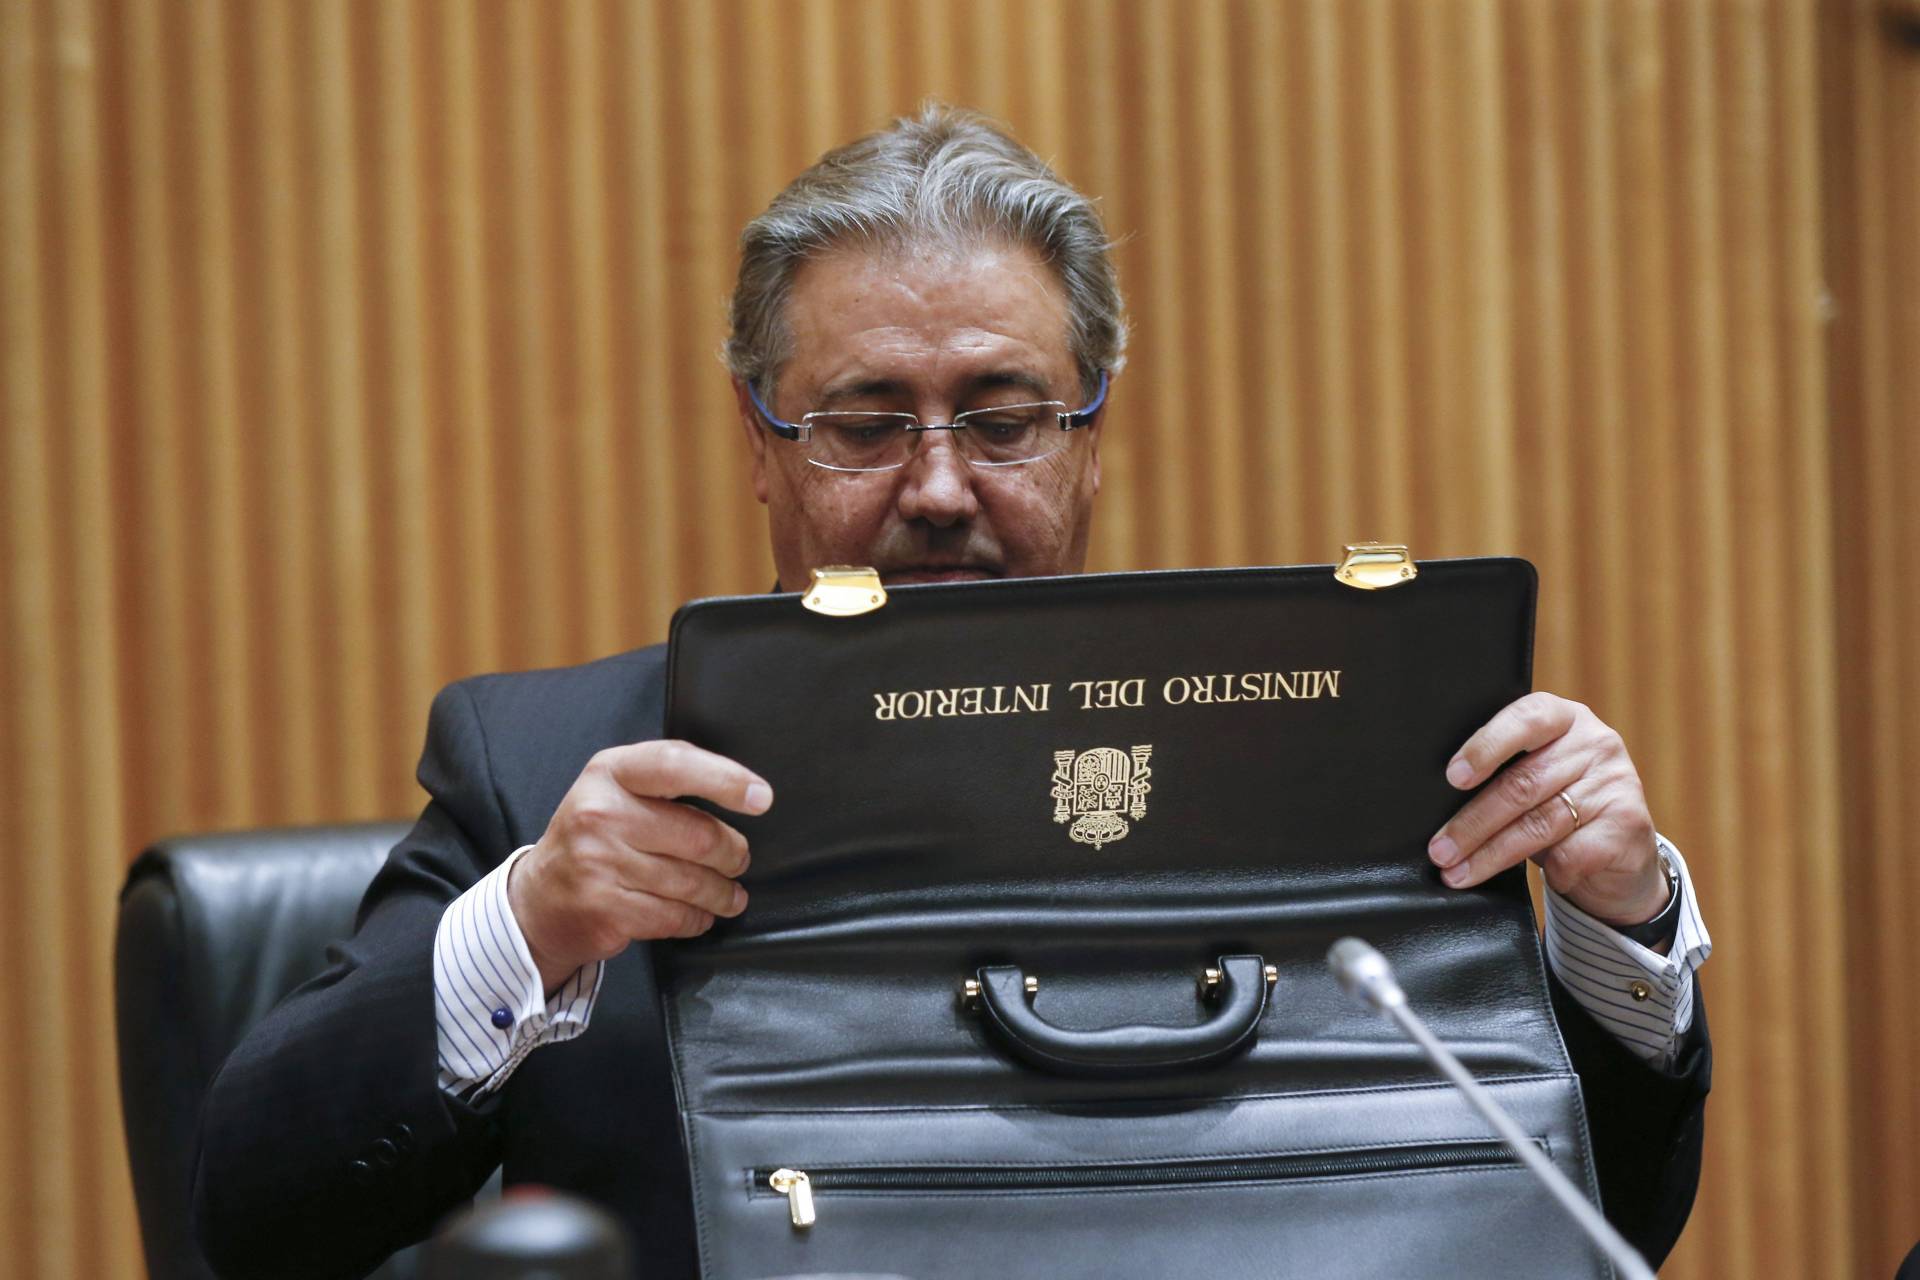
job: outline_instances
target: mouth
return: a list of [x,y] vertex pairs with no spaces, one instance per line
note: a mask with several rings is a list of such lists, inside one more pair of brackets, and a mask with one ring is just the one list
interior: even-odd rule
[[966,565],[910,565],[882,572],[882,580],[888,586],[928,583],[939,583],[986,580],[1003,576],[997,568]]

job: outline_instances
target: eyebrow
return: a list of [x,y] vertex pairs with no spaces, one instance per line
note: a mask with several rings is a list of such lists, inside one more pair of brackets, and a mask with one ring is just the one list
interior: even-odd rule
[[[864,378],[829,387],[820,396],[820,408],[827,408],[854,400],[883,399],[908,395],[911,389],[904,381],[890,378]],[[975,376],[967,381],[963,396],[1006,388],[1015,388],[1030,391],[1041,399],[1049,398],[1046,382],[1036,374],[1016,369],[995,371]]]

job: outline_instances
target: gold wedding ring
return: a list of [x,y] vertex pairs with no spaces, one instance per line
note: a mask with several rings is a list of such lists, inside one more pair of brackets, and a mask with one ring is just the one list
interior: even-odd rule
[[1579,812],[1567,792],[1563,790],[1558,796],[1566,805],[1573,819],[1573,828],[1576,832],[1581,824],[1581,817]]

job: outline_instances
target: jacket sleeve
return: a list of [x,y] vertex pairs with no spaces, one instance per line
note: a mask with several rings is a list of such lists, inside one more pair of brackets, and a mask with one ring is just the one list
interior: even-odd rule
[[193,1201],[196,1234],[209,1261],[221,1276],[332,1277],[364,1274],[393,1251],[424,1238],[447,1213],[466,1204],[499,1162],[500,1132],[489,1101],[471,1107],[438,1088],[433,953],[437,925],[447,905],[511,852],[472,695],[456,684],[435,698],[418,776],[431,801],[367,890],[353,937],[330,952],[328,968],[292,993],[246,1035],[213,1080],[201,1121]]
[[1671,1071],[1661,1071],[1647,1064],[1593,1018],[1551,974],[1549,984],[1554,1007],[1572,1062],[1581,1080],[1605,1216],[1657,1269],[1679,1237],[1693,1206],[1701,1171],[1705,1104],[1711,1081],[1712,1059],[1704,993],[1696,984],[1692,1024],[1677,1045]]

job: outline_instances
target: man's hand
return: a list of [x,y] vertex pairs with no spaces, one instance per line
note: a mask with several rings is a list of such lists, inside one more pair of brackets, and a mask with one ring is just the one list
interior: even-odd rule
[[699,935],[719,916],[732,917],[743,911],[748,895],[735,881],[750,863],[746,839],[729,824],[678,800],[697,796],[739,813],[761,814],[773,803],[770,785],[740,764],[682,741],[661,740],[610,748],[595,754],[570,788],[537,844],[515,864],[508,883],[508,899],[548,993],[556,989],[584,964],[613,957],[633,941]]
[[1469,739],[1446,768],[1449,783],[1466,791],[1493,777],[1493,783],[1470,801],[1433,837],[1428,852],[1448,885],[1458,888],[1476,885],[1529,857],[1541,865],[1547,885],[1589,914],[1614,925],[1628,926],[1649,920],[1665,906],[1669,893],[1642,784],[1621,737],[1584,705],[1537,691],[1507,706]]

